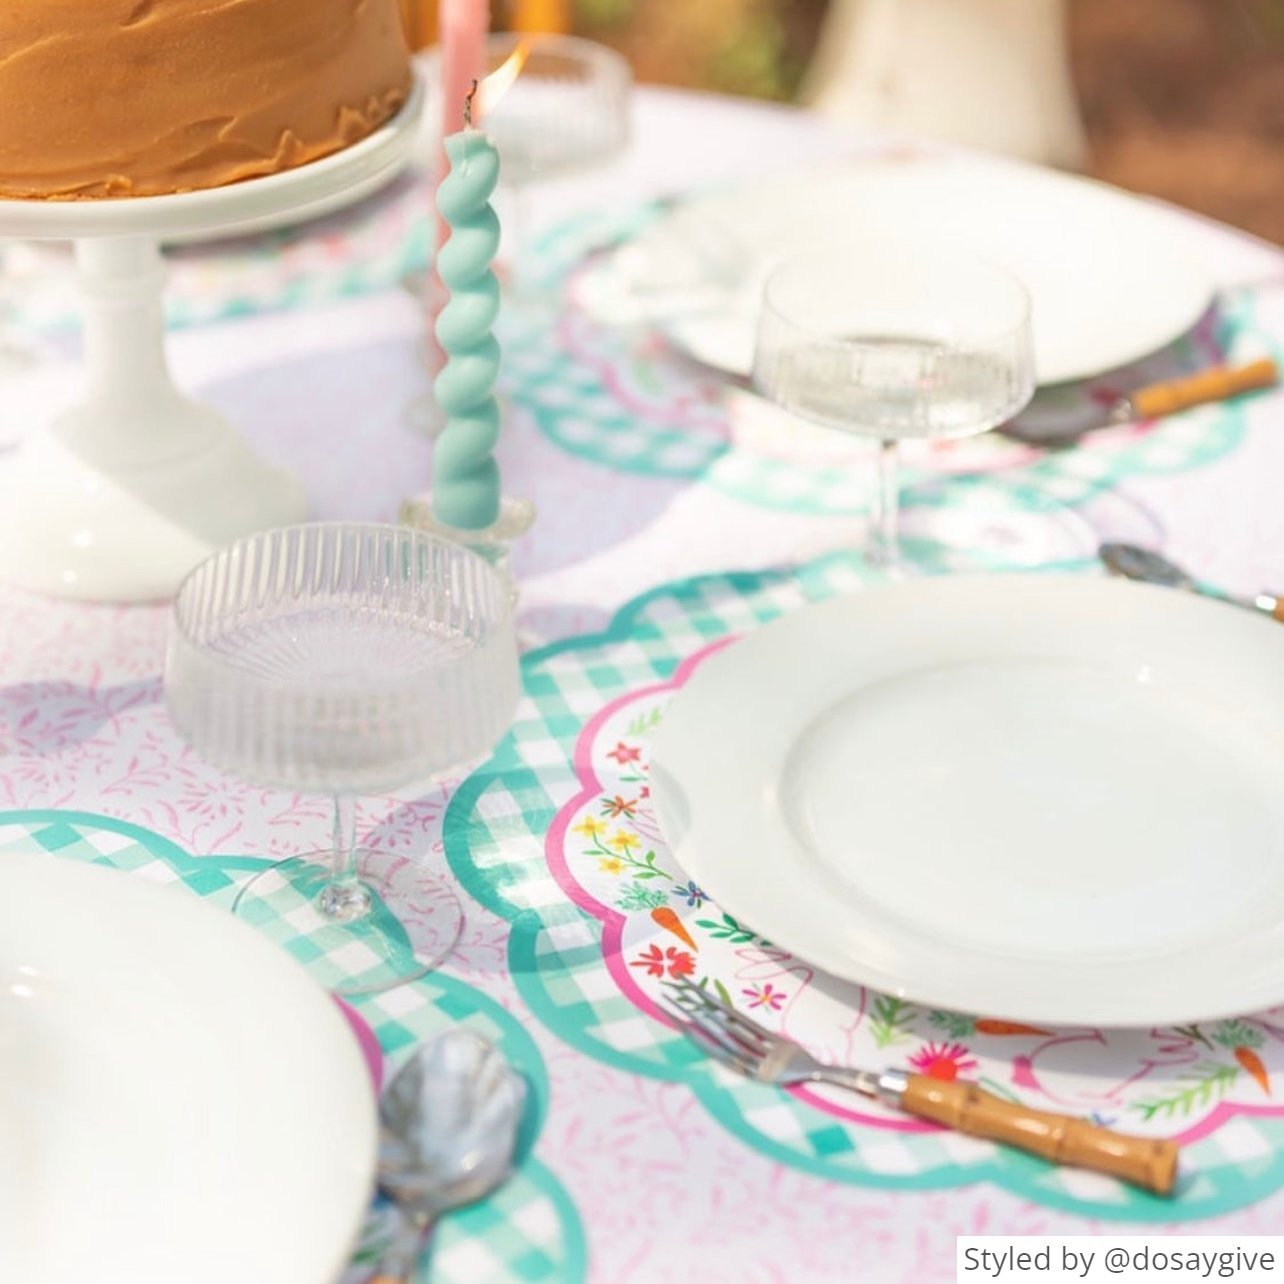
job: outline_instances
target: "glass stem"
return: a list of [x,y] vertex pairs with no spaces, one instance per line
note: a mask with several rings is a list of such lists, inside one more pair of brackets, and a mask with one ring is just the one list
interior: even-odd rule
[[898,465],[899,459],[898,442],[894,439],[883,439],[879,445],[877,486],[870,533],[869,559],[872,564],[894,571],[899,563]]
[[333,799],[332,842],[332,880],[338,883],[355,881],[357,877],[355,863],[355,831],[356,817],[355,800],[351,796],[336,794]]
[[508,271],[509,297],[519,303],[529,298],[533,291],[529,264],[526,257],[528,252],[530,204],[527,185],[519,183],[509,187],[508,217],[505,224],[506,252]]
[[347,922],[362,917],[370,911],[372,904],[371,894],[360,881],[357,869],[357,853],[355,837],[356,809],[353,796],[336,794],[333,798],[332,852],[331,874],[318,898],[319,909],[327,918]]

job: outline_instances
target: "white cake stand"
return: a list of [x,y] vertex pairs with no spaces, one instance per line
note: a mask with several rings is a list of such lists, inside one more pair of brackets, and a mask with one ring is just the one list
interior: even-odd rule
[[58,202],[0,200],[0,237],[75,241],[83,305],[87,387],[83,401],[28,438],[0,471],[0,580],[37,591],[91,600],[140,601],[169,596],[187,571],[216,548],[256,529],[300,521],[307,511],[302,483],[262,460],[218,413],[183,396],[171,380],[164,353],[163,270],[159,244],[167,236],[254,227],[269,217],[308,216],[315,207],[360,199],[394,177],[411,155],[423,103],[419,84],[394,120],[354,146],[292,171],[205,191],[156,197]]

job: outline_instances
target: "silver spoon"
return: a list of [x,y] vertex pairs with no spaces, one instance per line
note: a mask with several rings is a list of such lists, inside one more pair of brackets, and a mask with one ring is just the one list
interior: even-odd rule
[[482,1198],[508,1177],[525,1100],[525,1082],[486,1039],[468,1030],[455,1027],[421,1046],[397,1073],[380,1098],[379,1189],[393,1200],[400,1214],[400,1227],[369,1284],[403,1284],[411,1275],[429,1231],[442,1213]]
[[1182,568],[1156,552],[1126,543],[1106,543],[1099,547],[1099,558],[1112,573],[1135,580],[1188,591],[1207,596],[1284,620],[1284,599],[1264,592],[1251,597],[1242,597],[1224,592],[1198,581]]

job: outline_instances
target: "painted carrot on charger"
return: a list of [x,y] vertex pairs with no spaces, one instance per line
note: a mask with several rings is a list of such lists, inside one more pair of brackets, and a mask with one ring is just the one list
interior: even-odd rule
[[1246,1046],[1241,1045],[1236,1047],[1233,1054],[1236,1060],[1255,1080],[1265,1095],[1270,1096],[1271,1092],[1269,1076],[1263,1063],[1257,1052]]
[[651,910],[651,918],[662,928],[670,932],[692,949],[698,951],[698,946],[695,941],[686,930],[676,912],[669,907],[661,906]]
[[1257,1084],[1263,1093],[1268,1097],[1272,1095],[1269,1074],[1257,1050],[1264,1045],[1264,1036],[1260,1031],[1241,1020],[1232,1020],[1225,1023],[1214,1036],[1216,1042],[1231,1051],[1237,1063]]
[[1022,1035],[1047,1036],[1052,1032],[1040,1028],[1021,1023],[987,1018],[980,1018],[975,1021],[974,1027],[977,1034],[996,1036],[1015,1036]]

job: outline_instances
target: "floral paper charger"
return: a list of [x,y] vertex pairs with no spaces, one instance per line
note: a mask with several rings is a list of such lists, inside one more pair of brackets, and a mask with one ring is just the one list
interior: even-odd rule
[[[525,699],[510,740],[456,795],[446,820],[446,853],[472,894],[512,920],[509,967],[531,1009],[549,1028],[591,1057],[638,1073],[685,1082],[720,1123],[759,1152],[810,1173],[857,1185],[922,1190],[988,1181],[1051,1207],[1098,1217],[1160,1221],[1203,1217],[1245,1206],[1284,1183],[1284,1010],[1200,1025],[1119,1031],[1048,1027],[931,1009],[828,978],[729,915],[675,864],[652,814],[648,774],[649,741],[673,695],[708,658],[740,635],[804,601],[860,588],[862,573],[854,559],[835,555],[795,572],[710,577],[660,588],[624,608],[606,632],[546,648],[527,658]],[[839,1089],[806,1086],[785,1090],[750,1082],[709,1062],[663,1020],[662,997],[678,980],[692,981],[831,1061],[864,1068],[907,1067],[941,1079],[970,1078],[1008,1100],[1088,1118],[1123,1131],[1182,1141],[1184,1175],[1176,1198],[1164,1201],[1094,1174],[1050,1166],[1028,1156],[896,1115]]]

